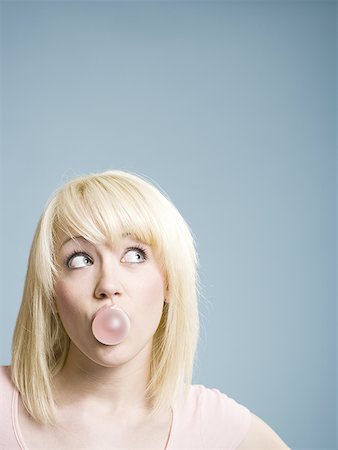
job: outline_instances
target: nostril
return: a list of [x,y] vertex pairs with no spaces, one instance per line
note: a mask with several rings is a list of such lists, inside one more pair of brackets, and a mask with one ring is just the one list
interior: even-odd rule
[[96,293],[97,298],[103,299],[110,298],[115,297],[113,296],[119,295],[119,291],[101,291]]

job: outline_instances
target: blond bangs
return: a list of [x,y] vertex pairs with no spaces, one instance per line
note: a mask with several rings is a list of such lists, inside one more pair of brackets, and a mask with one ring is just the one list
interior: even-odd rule
[[129,182],[123,186],[121,181],[113,183],[105,180],[92,179],[80,180],[76,183],[66,185],[63,190],[59,192],[57,204],[55,210],[54,237],[60,230],[71,237],[80,235],[94,244],[103,243],[114,246],[117,241],[126,233],[151,246],[160,247],[161,235],[153,215],[149,209],[153,209],[139,190]]

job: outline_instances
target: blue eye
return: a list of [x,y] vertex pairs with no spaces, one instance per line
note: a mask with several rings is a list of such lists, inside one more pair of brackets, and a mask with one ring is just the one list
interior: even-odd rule
[[[66,259],[65,264],[68,268],[72,268],[74,269],[89,266],[93,264],[93,260],[89,256],[87,253],[79,251],[75,251]],[[147,255],[146,250],[140,247],[131,247],[126,250],[124,259],[128,263],[141,263],[147,260],[148,256]],[[132,255],[134,254],[135,256],[128,257],[128,254]]]
[[[71,268],[85,267],[86,266],[92,264],[92,261],[86,253],[82,252],[75,251],[67,258],[66,265]],[[69,263],[77,260],[79,261],[74,265]],[[83,265],[81,261],[85,263]]]
[[147,255],[145,250],[143,248],[139,247],[135,247],[131,248],[128,248],[127,251],[126,255],[128,255],[128,253],[133,253],[139,256],[141,255],[141,259],[137,257],[136,256],[136,261],[126,261],[129,262],[142,262],[146,260],[147,259]]

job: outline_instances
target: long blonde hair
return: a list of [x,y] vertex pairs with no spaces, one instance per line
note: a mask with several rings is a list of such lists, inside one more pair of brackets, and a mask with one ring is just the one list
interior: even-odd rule
[[64,184],[51,196],[39,221],[31,247],[21,306],[17,319],[12,342],[12,380],[20,393],[24,406],[32,417],[41,423],[55,425],[56,404],[53,378],[62,368],[67,356],[70,340],[56,311],[54,285],[58,269],[55,260],[57,233],[61,230],[72,237],[70,229],[92,242],[106,242],[126,231],[153,247],[163,270],[167,292],[161,320],[154,336],[150,369],[150,379],[145,392],[147,398],[151,400],[154,414],[168,407],[180,395],[186,393],[186,387],[191,384],[199,335],[198,297],[200,289],[196,243],[190,228],[168,196],[144,176],[119,169],[76,177]]

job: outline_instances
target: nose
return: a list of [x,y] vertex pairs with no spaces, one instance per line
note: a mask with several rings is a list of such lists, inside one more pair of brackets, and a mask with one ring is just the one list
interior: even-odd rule
[[117,279],[117,277],[110,274],[102,274],[98,280],[95,290],[95,297],[98,299],[104,299],[116,297],[121,295],[122,291],[121,285]]
[[97,288],[95,292],[95,297],[99,299],[104,299],[108,298],[110,299],[118,295],[120,295],[120,291],[114,288]]

